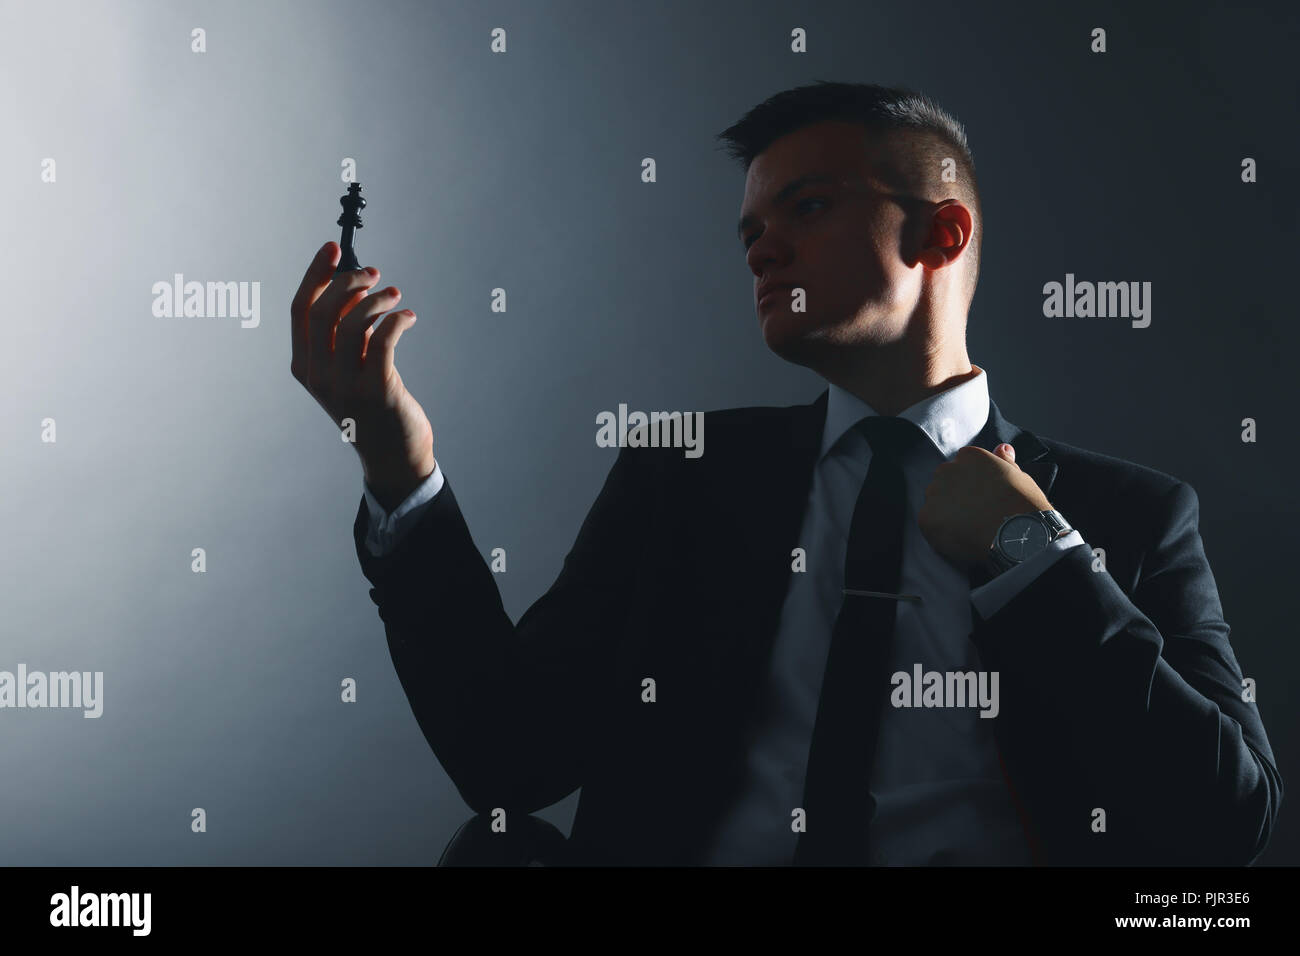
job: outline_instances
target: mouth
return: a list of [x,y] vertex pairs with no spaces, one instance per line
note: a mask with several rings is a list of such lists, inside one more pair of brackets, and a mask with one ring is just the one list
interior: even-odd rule
[[788,295],[789,291],[796,286],[793,284],[778,284],[770,287],[764,291],[757,301],[756,306],[761,309],[766,305],[776,301],[776,297],[782,294]]

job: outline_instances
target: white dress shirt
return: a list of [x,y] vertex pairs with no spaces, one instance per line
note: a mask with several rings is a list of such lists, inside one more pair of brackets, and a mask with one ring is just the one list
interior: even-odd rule
[[[704,862],[719,865],[787,865],[793,860],[798,834],[791,829],[792,811],[801,805],[807,760],[834,623],[843,600],[843,575],[851,517],[870,463],[870,444],[853,425],[875,412],[862,400],[833,384],[829,388],[825,427],[798,543],[806,551],[807,571],[792,573],[777,629],[768,681],[764,723],[755,733],[740,799],[722,818]],[[1029,863],[1028,849],[998,762],[993,733],[994,718],[980,718],[978,708],[895,708],[884,702],[871,788],[878,805],[870,828],[874,864],[891,865]],[[1078,530],[1052,542],[1043,552],[971,590],[968,576],[934,551],[922,535],[915,519],[936,467],[974,439],[986,423],[989,411],[987,374],[977,366],[978,374],[899,413],[923,429],[931,441],[904,465],[907,492],[900,593],[922,595],[923,603],[898,602],[892,672],[904,671],[981,671],[977,651],[969,639],[971,602],[986,620],[1071,548],[1084,542]],[[362,481],[370,518],[365,544],[376,557],[389,552],[443,485],[443,475],[435,460],[435,471],[390,514],[386,514]]]

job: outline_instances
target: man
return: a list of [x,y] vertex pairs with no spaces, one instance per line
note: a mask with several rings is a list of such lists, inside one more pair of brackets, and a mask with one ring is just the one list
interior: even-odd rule
[[369,325],[400,293],[365,294],[378,272],[330,277],[337,246],[322,248],[294,302],[294,371],[336,420],[355,417],[367,488],[354,527],[357,551],[412,710],[436,755],[472,809],[514,822],[582,787],[566,862],[620,864],[1249,864],[1263,849],[1274,825],[1283,788],[1263,726],[1244,688],[1197,527],[1198,499],[1189,484],[1151,469],[1039,437],[1008,422],[990,399],[986,373],[966,357],[964,324],[978,276],[982,218],[972,158],[961,125],[923,95],[875,86],[823,83],[775,95],[722,135],[748,171],[740,227],[765,343],[781,357],[817,371],[830,385],[811,405],[708,412],[708,454],[695,460],[666,447],[623,447],[553,586],[513,625],[432,451],[431,427],[392,369],[393,346],[412,315],[393,312],[371,335]]

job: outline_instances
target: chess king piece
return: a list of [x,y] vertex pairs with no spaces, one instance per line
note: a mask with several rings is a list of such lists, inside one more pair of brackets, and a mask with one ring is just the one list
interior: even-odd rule
[[360,195],[361,183],[354,182],[349,185],[347,194],[339,199],[344,211],[336,223],[342,227],[341,244],[341,257],[336,270],[336,275],[343,272],[362,268],[356,256],[353,245],[354,229],[362,228],[362,221],[359,213],[366,205],[366,199]]

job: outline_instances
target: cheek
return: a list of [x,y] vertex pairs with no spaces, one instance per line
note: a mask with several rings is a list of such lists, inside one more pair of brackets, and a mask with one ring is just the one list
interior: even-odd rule
[[899,262],[897,238],[877,228],[859,229],[855,235],[844,237],[845,249],[850,251],[852,258],[856,260],[857,273],[873,285],[892,285],[897,279]]
[[808,280],[811,284],[815,278],[819,287],[837,300],[849,300],[859,298],[865,293],[871,298],[879,298],[879,291],[891,284],[883,241],[859,228],[854,230],[828,234],[820,238],[806,259],[812,273]]

